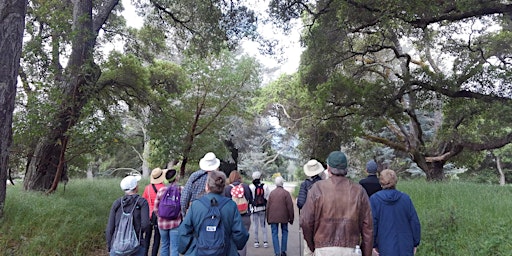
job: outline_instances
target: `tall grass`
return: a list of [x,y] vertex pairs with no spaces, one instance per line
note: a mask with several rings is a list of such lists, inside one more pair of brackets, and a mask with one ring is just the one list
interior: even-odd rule
[[[48,196],[42,194],[22,191],[21,184],[8,188],[5,209],[5,215],[0,224],[0,255],[106,255],[104,231],[112,202],[123,194],[119,187],[119,179],[101,179],[93,181],[81,180],[71,180],[64,191],[62,186],[56,193]],[[410,195],[418,212],[422,227],[422,241],[417,256],[432,255],[479,255],[512,255],[512,241],[508,232],[512,226],[510,214],[512,207],[512,187],[508,186],[504,187],[466,183],[429,183],[422,181],[399,181],[398,189]],[[148,180],[142,180],[140,186],[140,195]]]

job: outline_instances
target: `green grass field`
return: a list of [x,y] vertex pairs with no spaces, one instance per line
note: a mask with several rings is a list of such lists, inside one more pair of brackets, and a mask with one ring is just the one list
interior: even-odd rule
[[[123,194],[119,187],[119,179],[98,179],[93,181],[83,180],[70,180],[65,191],[61,185],[57,192],[49,196],[38,193],[23,192],[20,184],[8,187],[5,208],[5,215],[0,224],[0,255],[104,255],[105,246],[104,231],[111,204],[115,199]],[[416,255],[422,256],[427,255],[473,255],[477,256],[488,255],[512,255],[512,239],[510,239],[509,230],[512,226],[512,218],[510,214],[512,207],[512,186],[505,187],[457,182],[453,183],[429,183],[422,181],[399,181],[398,189],[410,195],[418,212],[422,227],[422,242]],[[149,180],[143,180],[140,185],[142,189]]]

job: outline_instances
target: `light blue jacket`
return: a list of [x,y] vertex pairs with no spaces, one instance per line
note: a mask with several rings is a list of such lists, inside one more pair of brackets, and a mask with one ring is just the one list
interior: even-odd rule
[[[223,223],[226,235],[226,240],[230,240],[225,244],[230,247],[227,249],[227,256],[238,256],[237,250],[243,249],[249,237],[249,233],[243,225],[241,216],[234,201],[221,195],[212,193],[209,193],[203,196],[207,198],[209,202],[214,196],[219,203],[222,200],[229,200],[220,210],[221,214],[221,223]],[[198,234],[200,225],[203,219],[206,217],[208,210],[202,203],[195,199],[178,229],[179,237],[178,249],[180,253],[184,252],[187,248],[185,255],[196,255],[196,234]],[[188,243],[190,245],[187,250]]]

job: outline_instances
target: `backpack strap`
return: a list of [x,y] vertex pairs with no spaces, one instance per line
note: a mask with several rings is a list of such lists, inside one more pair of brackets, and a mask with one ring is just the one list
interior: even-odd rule
[[209,172],[203,171],[205,172],[195,178],[192,182],[192,184],[196,182],[196,181],[200,179],[208,173]]

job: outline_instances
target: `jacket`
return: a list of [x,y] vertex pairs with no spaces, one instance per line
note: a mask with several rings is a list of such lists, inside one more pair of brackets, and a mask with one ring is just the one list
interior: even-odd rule
[[363,179],[359,181],[359,184],[363,186],[363,187],[366,191],[369,197],[378,191],[382,190],[378,177],[375,175],[368,175],[368,177]]
[[108,251],[110,251],[112,240],[120,220],[122,212],[121,201],[124,206],[124,211],[128,213],[134,206],[134,204],[137,200],[137,205],[133,212],[133,223],[136,233],[141,245],[145,247],[145,240],[141,239],[150,225],[149,210],[148,202],[137,194],[131,195],[126,195],[117,199],[112,205],[110,212],[108,221],[105,233]]
[[306,179],[301,183],[299,193],[297,199],[297,205],[300,211],[304,205],[306,201],[308,192],[309,190],[315,182],[322,180],[320,176],[318,175],[316,175],[312,177]]
[[386,189],[376,193],[370,197],[374,224],[374,248],[377,248],[381,256],[414,256],[414,248],[420,244],[421,234],[421,227],[417,213],[410,197],[406,194],[394,189]]
[[331,176],[329,179],[316,182],[309,191],[306,202],[301,212],[300,221],[304,238],[312,252],[315,248],[328,247],[347,247],[354,248],[359,243],[364,256],[370,256],[372,253],[373,237],[373,231],[371,209],[366,191],[358,184],[353,182],[347,178],[342,176]]
[[288,223],[293,224],[294,217],[294,213],[293,202],[290,193],[280,186],[278,186],[270,192],[269,198],[267,202],[266,214],[267,222],[270,223]]
[[[230,241],[225,244],[228,246],[226,256],[238,256],[237,250],[241,250],[245,245],[249,237],[249,233],[243,225],[242,220],[235,202],[222,195],[211,193],[209,193],[203,196],[211,200],[214,196],[220,203],[220,200],[229,200],[220,210],[221,214],[221,223],[223,223],[226,234],[226,239]],[[208,210],[202,203],[195,199],[188,210],[187,214],[178,228],[179,241],[178,242],[178,250],[181,254],[188,255],[196,255],[196,236],[199,232],[200,225],[204,218],[206,217]]]

